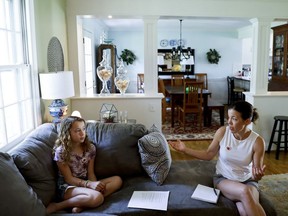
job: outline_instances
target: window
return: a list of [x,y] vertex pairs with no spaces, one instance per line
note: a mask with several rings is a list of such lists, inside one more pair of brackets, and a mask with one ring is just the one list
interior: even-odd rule
[[32,80],[31,67],[29,64],[28,52],[27,48],[28,47],[27,29],[26,29],[24,12],[25,6],[25,0],[0,0],[0,71],[0,150],[4,151],[10,148],[22,139],[29,132],[35,127],[35,108],[32,87]]

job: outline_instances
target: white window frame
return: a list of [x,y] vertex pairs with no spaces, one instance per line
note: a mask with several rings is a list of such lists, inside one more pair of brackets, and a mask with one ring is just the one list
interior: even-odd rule
[[[34,7],[33,0],[9,0],[8,2],[12,4],[15,1],[19,1],[21,6],[21,15],[23,50],[23,62],[13,62],[10,64],[0,65],[0,73],[6,72],[13,73],[16,77],[15,81],[19,87],[17,90],[17,100],[12,103],[14,104],[4,104],[3,95],[7,90],[3,89],[1,83],[6,81],[0,79],[0,120],[1,118],[0,127],[0,151],[6,152],[18,144],[33,130],[40,124],[42,123],[39,91],[37,66],[36,57],[36,43],[34,17]],[[5,116],[5,109],[11,105],[15,105],[16,109],[14,114],[19,116],[18,120],[14,123],[12,119],[6,119]],[[11,130],[11,125],[14,124],[18,129],[12,137],[8,137],[8,130]],[[26,86],[25,81],[21,80],[21,76],[25,73],[31,86]],[[10,19],[13,19],[13,14],[14,12],[11,7],[10,12]],[[25,90],[25,94],[20,94],[23,89],[23,84]],[[0,0],[3,1],[7,0]]]

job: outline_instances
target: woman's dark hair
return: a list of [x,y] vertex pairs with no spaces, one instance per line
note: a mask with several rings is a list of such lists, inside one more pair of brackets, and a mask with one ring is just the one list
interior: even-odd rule
[[252,108],[254,107],[248,102],[244,101],[238,101],[231,105],[230,105],[228,109],[233,109],[241,114],[242,119],[244,120],[251,119],[251,122],[255,123],[255,122],[259,117],[259,115],[256,108]]

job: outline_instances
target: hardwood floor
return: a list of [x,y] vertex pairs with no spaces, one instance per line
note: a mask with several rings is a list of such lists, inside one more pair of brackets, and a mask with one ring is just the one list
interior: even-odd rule
[[[264,163],[265,165],[266,163],[266,169],[265,173],[266,175],[277,174],[288,173],[288,152],[281,151],[280,153],[279,160],[275,160],[275,151],[271,151],[270,153],[265,152]],[[202,140],[200,141],[184,141],[186,145],[193,148],[193,149],[204,150],[208,147],[211,141],[212,140]],[[173,160],[191,160],[196,159],[185,155],[176,151],[172,149],[171,149],[171,155]]]

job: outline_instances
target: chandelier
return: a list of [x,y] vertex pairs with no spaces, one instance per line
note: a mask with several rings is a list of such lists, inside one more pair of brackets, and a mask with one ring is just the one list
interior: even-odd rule
[[191,47],[187,47],[187,49],[184,49],[184,41],[182,39],[182,19],[180,19],[180,39],[178,41],[178,46],[177,48],[175,47],[172,48],[172,59],[175,60],[181,61],[185,59],[186,60],[190,58],[191,56]]

